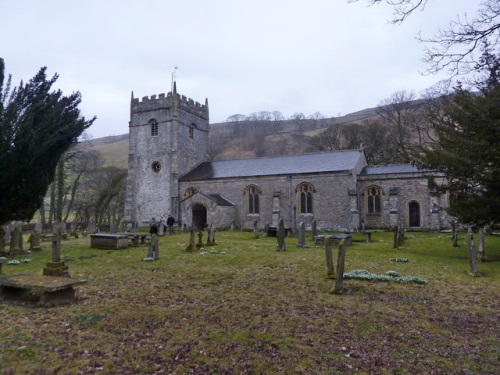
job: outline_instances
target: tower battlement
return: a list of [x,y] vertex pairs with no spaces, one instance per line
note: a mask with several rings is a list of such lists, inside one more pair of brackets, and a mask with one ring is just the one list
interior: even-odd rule
[[145,96],[141,99],[132,97],[131,102],[131,113],[135,113],[156,110],[160,108],[172,108],[174,105],[174,101],[177,105],[178,109],[191,113],[208,120],[209,116],[208,108],[207,104],[203,105],[184,95],[180,95],[176,93],[168,92],[166,96],[164,92],[158,95]]

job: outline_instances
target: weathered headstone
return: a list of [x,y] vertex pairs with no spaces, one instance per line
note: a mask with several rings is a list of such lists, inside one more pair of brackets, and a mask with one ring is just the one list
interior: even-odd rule
[[215,233],[216,229],[212,222],[208,230],[208,236],[206,245],[208,246],[212,246],[216,245],[215,237]]
[[399,228],[396,224],[393,229],[394,233],[394,241],[393,248],[397,249],[399,246]]
[[300,222],[298,226],[298,236],[297,247],[299,248],[303,248],[305,245],[305,226],[304,222]]
[[336,273],[335,284],[330,293],[337,294],[342,294],[343,281],[343,277],[345,265],[345,260],[347,245],[345,240],[342,240],[339,245],[338,250],[338,257],[337,262]]
[[61,252],[60,248],[61,240],[61,226],[55,225],[53,228],[53,235],[51,236],[52,244],[51,262],[48,262],[46,267],[43,270],[43,275],[50,276],[64,276],[69,277],[68,268],[61,259]]
[[4,257],[0,257],[0,276],[2,273],[2,268],[3,262],[4,264],[7,260],[8,259]]
[[278,225],[276,234],[277,238],[277,252],[286,251],[285,242],[285,231],[283,218],[280,218]]
[[485,239],[484,232],[485,232],[484,228],[480,228],[479,230],[478,237],[478,251],[481,257],[480,256],[480,261],[482,262],[486,262],[489,260],[488,259],[485,252]]
[[323,240],[324,242],[326,261],[327,274],[327,278],[331,279],[335,279],[335,274],[334,270],[332,252],[332,240],[330,237],[326,236]]
[[258,239],[259,238],[258,221],[256,220],[254,220],[253,227],[253,237],[254,239]]
[[311,226],[311,241],[315,242],[315,236],[317,236],[317,221],[315,220],[313,220]]
[[452,229],[452,236],[453,246],[454,248],[458,248],[459,247],[458,240],[458,225],[456,221],[454,220],[450,221],[450,222]]
[[166,221],[163,214],[161,217],[158,226],[158,234],[159,236],[163,236],[165,233],[165,229]]
[[20,223],[19,225],[15,225],[15,226],[11,234],[10,245],[10,249],[9,253],[12,255],[18,254],[22,254],[23,252],[23,244],[22,233]]
[[198,243],[196,245],[197,248],[202,248],[204,246],[203,241],[203,232],[200,230],[197,235],[198,237]]
[[189,227],[190,233],[190,240],[189,244],[186,248],[186,251],[194,251],[196,247],[195,244],[195,238],[194,227],[192,224],[190,228]]
[[110,234],[115,234],[116,232],[116,224],[114,221],[110,223]]
[[29,250],[32,251],[41,251],[40,241],[41,237],[40,233],[37,233],[35,230],[30,236],[29,241],[30,245]]
[[59,224],[60,228],[60,231],[61,235],[62,233],[66,233],[67,231],[67,226],[66,222],[63,221]]
[[155,260],[159,259],[159,252],[158,239],[157,239],[155,234],[152,234],[151,237],[148,249],[147,257]]
[[475,277],[480,276],[482,276],[478,273],[477,264],[477,254],[476,249],[474,243],[473,235],[471,226],[470,228],[469,226],[467,234],[468,240],[468,250],[470,269],[470,275]]
[[270,224],[265,224],[264,229],[263,237],[268,237],[269,225]]

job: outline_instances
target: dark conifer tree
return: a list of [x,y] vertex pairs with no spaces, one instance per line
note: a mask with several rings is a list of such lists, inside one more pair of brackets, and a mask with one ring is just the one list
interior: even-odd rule
[[96,119],[86,120],[81,116],[78,107],[81,101],[81,94],[77,92],[65,97],[60,90],[51,90],[58,77],[56,73],[50,80],[46,76],[46,68],[42,67],[38,73],[26,84],[22,82],[10,91],[10,76],[5,82],[5,67],[4,60],[0,58],[0,220],[0,224],[13,220],[30,220],[41,205],[49,185],[53,180],[56,167],[61,156]]

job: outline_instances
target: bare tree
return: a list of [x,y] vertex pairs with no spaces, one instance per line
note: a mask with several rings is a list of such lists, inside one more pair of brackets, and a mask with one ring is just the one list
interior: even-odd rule
[[319,134],[311,138],[309,142],[313,150],[322,151],[331,151],[338,150],[342,149],[341,141],[343,125],[341,124],[335,124],[330,126]]
[[246,116],[242,114],[236,114],[229,116],[226,120],[226,122],[238,122],[246,120]]
[[[425,38],[419,33],[417,40],[426,44],[423,60],[429,64],[428,73],[434,73],[446,69],[453,76],[471,72],[479,62],[475,53],[490,48],[495,49],[500,41],[500,2],[496,0],[483,0],[480,4],[479,8],[473,17],[457,15],[455,19],[451,20],[446,28],[439,29],[433,37]],[[392,23],[400,24],[416,10],[424,10],[428,0],[367,0],[371,6],[384,2],[394,7]],[[351,4],[360,0],[349,0]]]

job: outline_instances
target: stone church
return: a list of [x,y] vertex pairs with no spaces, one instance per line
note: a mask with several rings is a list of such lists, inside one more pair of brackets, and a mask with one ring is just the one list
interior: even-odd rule
[[448,196],[436,194],[429,188],[427,174],[410,165],[368,166],[363,150],[352,150],[235,160],[209,161],[207,157],[210,127],[208,101],[202,104],[178,94],[175,82],[171,93],[137,99],[132,92],[129,131],[129,159],[125,216],[125,221],[137,226],[147,225],[152,217],[158,218],[171,214],[179,224],[201,228],[211,224],[220,229],[232,227],[252,228],[256,219],[261,229],[266,225],[275,226],[282,217],[287,228],[295,228],[299,222],[304,222],[307,228],[315,219],[320,230],[354,230],[363,224],[368,228],[387,228],[401,223],[410,229],[437,230],[449,226],[449,218],[444,209],[448,204]]

